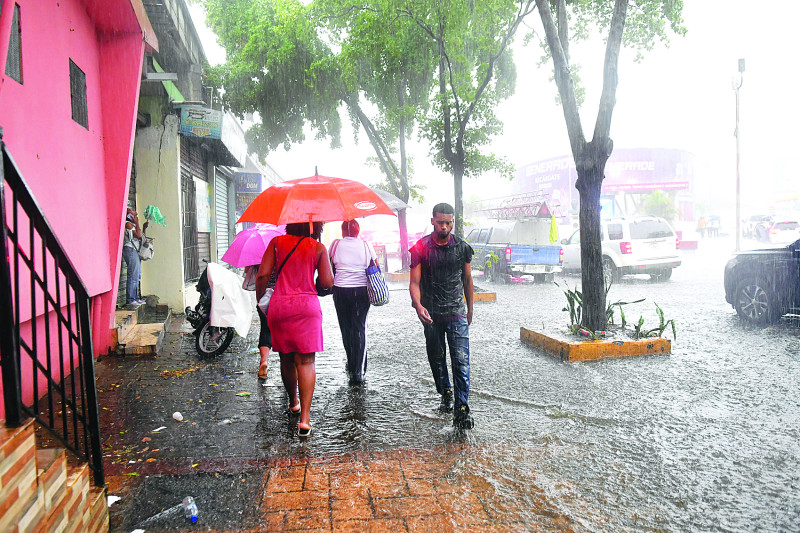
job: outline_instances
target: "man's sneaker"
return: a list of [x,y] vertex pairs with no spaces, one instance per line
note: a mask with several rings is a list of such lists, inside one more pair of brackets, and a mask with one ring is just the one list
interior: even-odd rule
[[458,429],[472,429],[474,426],[474,421],[472,417],[469,413],[469,406],[461,406],[455,411],[453,422],[453,426]]
[[453,392],[449,390],[444,393],[443,392],[441,402],[439,407],[439,411],[444,413],[448,413],[453,411]]

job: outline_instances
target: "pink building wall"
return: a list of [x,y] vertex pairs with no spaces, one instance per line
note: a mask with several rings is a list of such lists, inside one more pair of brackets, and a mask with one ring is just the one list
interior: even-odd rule
[[[111,345],[116,293],[121,259],[121,240],[131,165],[139,88],[145,49],[158,46],[140,0],[3,0],[0,29],[0,125],[3,129],[3,140],[92,297],[92,328],[95,355],[106,352]],[[70,59],[86,74],[88,130],[71,119],[69,67]],[[22,65],[22,85],[4,74],[14,3],[20,6]],[[21,310],[20,322],[32,320],[30,309]],[[30,295],[21,290],[20,298],[23,304]]]

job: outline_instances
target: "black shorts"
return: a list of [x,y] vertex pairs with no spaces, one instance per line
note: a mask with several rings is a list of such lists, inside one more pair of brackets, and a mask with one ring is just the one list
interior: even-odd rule
[[260,329],[259,342],[258,344],[259,348],[265,346],[271,348],[271,335],[269,330],[267,317],[265,315],[261,310],[257,308],[257,313],[260,319]]

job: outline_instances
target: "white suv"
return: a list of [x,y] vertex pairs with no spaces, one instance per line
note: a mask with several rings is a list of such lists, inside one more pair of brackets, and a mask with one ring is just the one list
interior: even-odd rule
[[[670,279],[673,268],[680,266],[681,260],[678,250],[678,239],[673,229],[665,219],[645,216],[605,220],[601,222],[601,242],[603,258],[604,276],[606,283],[618,281],[623,275],[636,274],[649,274],[654,281],[664,281]],[[580,230],[576,230],[569,239],[562,240],[564,253],[563,260],[563,271],[580,272]]]

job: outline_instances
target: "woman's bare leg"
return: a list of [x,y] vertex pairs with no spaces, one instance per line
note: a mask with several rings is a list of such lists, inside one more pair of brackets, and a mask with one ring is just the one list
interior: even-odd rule
[[297,374],[297,381],[299,388],[301,412],[298,424],[298,428],[307,429],[311,427],[310,418],[310,411],[311,403],[315,386],[315,379],[316,375],[315,368],[315,353],[294,353],[294,360]]
[[268,362],[268,358],[270,350],[269,346],[260,346],[259,348],[260,356],[259,373],[265,377],[267,372]]
[[297,353],[280,353],[280,367],[282,380],[289,399],[289,409],[296,409],[298,403],[297,393],[298,387],[298,373],[295,361]]

